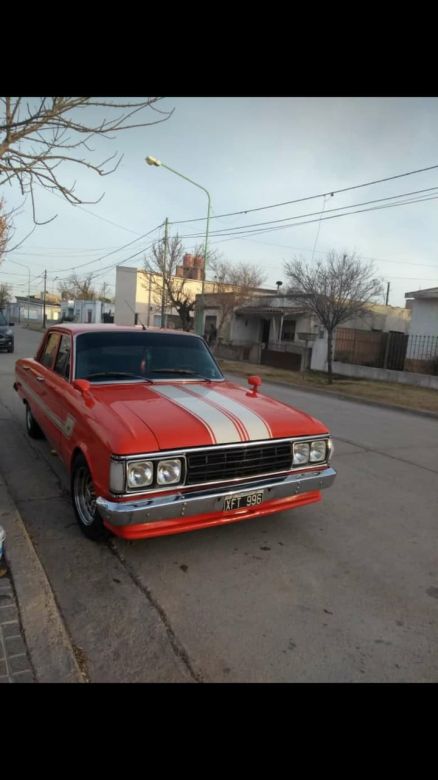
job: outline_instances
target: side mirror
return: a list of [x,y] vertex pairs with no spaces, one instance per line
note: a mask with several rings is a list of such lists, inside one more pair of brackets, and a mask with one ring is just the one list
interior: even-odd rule
[[90,387],[90,383],[88,380],[82,379],[77,379],[72,382],[72,386],[84,395],[89,391]]
[[88,408],[92,408],[95,403],[92,396],[89,391],[91,386],[89,381],[84,379],[77,379],[72,381],[72,386],[79,391],[82,395],[84,399],[85,404]]
[[257,375],[252,375],[248,377],[248,383],[252,388],[254,393],[258,392],[257,391],[257,389],[262,383],[262,382],[261,378]]
[[15,325],[15,323],[13,322],[9,322],[9,326],[11,327]]

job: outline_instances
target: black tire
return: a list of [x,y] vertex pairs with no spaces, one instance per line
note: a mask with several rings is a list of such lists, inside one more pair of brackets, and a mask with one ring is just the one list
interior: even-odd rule
[[7,349],[8,353],[13,353],[14,351],[14,344],[13,344]]
[[33,416],[29,405],[26,402],[26,429],[29,436],[34,439],[40,439],[44,438],[44,434],[38,424],[35,420]]
[[91,476],[86,460],[82,455],[78,455],[75,460],[73,466],[71,480],[71,493],[73,506],[78,524],[83,534],[88,538],[94,541],[99,541],[104,539],[109,535],[97,511],[95,504],[95,491]]

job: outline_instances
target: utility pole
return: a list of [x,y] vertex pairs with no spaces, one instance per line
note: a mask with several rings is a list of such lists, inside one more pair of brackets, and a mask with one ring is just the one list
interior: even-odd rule
[[388,305],[389,298],[390,282],[387,282],[387,286],[386,299],[385,305]]
[[45,270],[44,273],[44,282],[43,303],[43,329],[47,328],[46,327],[46,295],[47,275],[47,270]]
[[162,288],[161,311],[161,328],[165,328],[165,282],[166,266],[167,252],[168,230],[168,219],[166,216],[165,222],[164,245],[163,259],[162,274]]

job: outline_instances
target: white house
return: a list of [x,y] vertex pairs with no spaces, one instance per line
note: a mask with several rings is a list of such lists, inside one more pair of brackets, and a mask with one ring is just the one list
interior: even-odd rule
[[405,293],[405,297],[411,311],[411,319],[405,364],[405,368],[410,371],[434,374],[438,373],[438,287]]
[[71,321],[85,323],[91,323],[114,322],[114,304],[97,300],[90,300],[72,299],[70,300],[65,300],[61,302],[61,319]]
[[410,334],[417,335],[438,336],[438,287],[405,293],[405,299],[409,299],[411,314],[411,320],[409,330]]

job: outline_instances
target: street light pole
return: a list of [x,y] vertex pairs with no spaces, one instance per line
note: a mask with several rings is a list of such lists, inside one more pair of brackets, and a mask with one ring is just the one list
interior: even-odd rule
[[208,202],[207,217],[204,250],[204,266],[202,276],[202,285],[201,287],[202,303],[204,302],[204,294],[207,259],[209,230],[209,226],[211,207],[211,198],[207,189],[190,178],[184,175],[152,156],[147,156],[145,159],[148,165],[165,168],[180,177],[188,181],[205,192],[207,196]]
[[165,328],[165,292],[166,270],[167,251],[168,233],[168,220],[167,216],[165,222],[164,245],[163,257],[162,278],[162,286],[161,309],[161,329]]
[[47,270],[45,270],[44,273],[44,283],[43,304],[43,330],[45,329],[46,325],[46,294],[47,274]]

